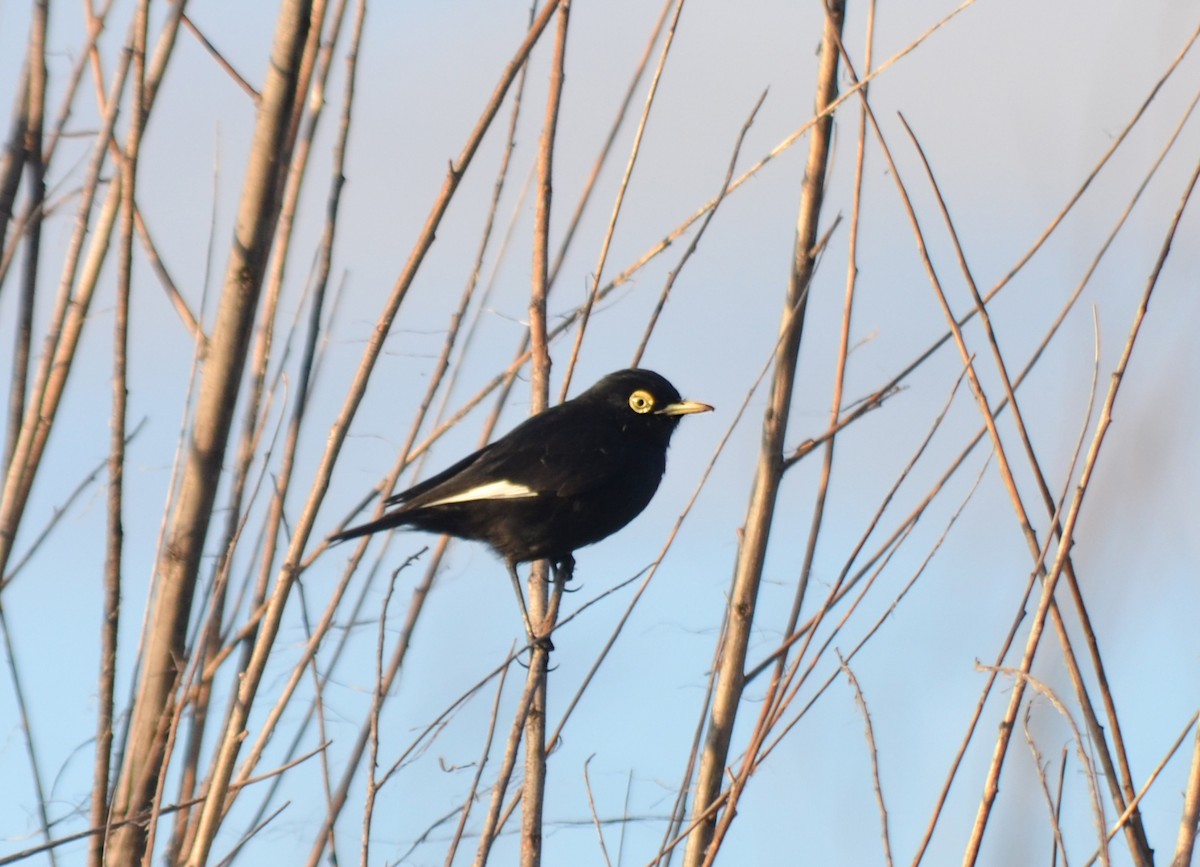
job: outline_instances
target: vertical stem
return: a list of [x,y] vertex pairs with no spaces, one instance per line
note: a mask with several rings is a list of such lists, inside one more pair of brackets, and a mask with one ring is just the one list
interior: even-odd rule
[[[132,259],[136,206],[136,172],[145,115],[145,63],[149,0],[141,0],[136,9],[129,47],[132,73],[131,109],[125,149],[121,159],[120,192],[120,237],[118,250],[116,300],[114,322],[112,404],[110,427],[110,453],[108,462],[107,529],[96,728],[96,740],[91,803],[91,821],[93,828],[105,826],[110,815],[108,797],[113,736],[113,708],[121,587],[123,539],[123,486],[127,417],[128,324],[133,268]],[[102,867],[108,834],[97,834],[90,839],[88,860],[90,867]]]
[[[286,157],[283,145],[290,125],[299,56],[305,44],[310,18],[310,0],[289,0],[281,9],[259,113],[220,304],[207,363],[201,381],[199,398],[176,509],[171,514],[160,561],[141,678],[131,720],[127,756],[114,798],[116,819],[135,816],[149,805],[165,755],[159,722],[170,717],[172,698],[176,685],[199,567],[239,390],[275,223]],[[116,833],[110,862],[125,867],[140,862],[145,831],[129,824]],[[204,863],[210,838],[200,838],[202,852],[196,863]],[[203,815],[213,821],[215,816],[211,797]]]
[[[549,236],[552,195],[552,171],[556,129],[564,79],[564,61],[570,11],[570,0],[564,0],[558,7],[558,23],[545,120],[539,143],[536,208],[533,247],[533,274],[530,305],[530,332],[532,351],[532,414],[540,413],[548,407],[550,359],[547,344],[546,297],[548,288]],[[548,638],[544,642],[535,641],[532,648],[528,675],[532,689],[531,701],[525,721],[525,776],[522,794],[522,828],[521,867],[540,867],[542,856],[542,829],[546,766],[545,734],[548,662],[551,645]],[[547,564],[543,561],[531,566],[528,580],[529,612],[537,637],[547,636],[553,625],[548,616]]]
[[1186,867],[1191,864],[1197,832],[1200,827],[1200,725],[1198,725],[1192,762],[1185,791],[1184,807],[1174,856],[1170,867]]
[[23,82],[26,86],[23,107],[23,163],[28,173],[28,219],[25,229],[25,251],[13,344],[13,361],[4,458],[6,467],[15,453],[28,390],[28,376],[31,354],[34,300],[40,259],[39,253],[45,192],[45,169],[42,146],[47,78],[45,55],[48,20],[48,0],[39,0],[35,3],[30,38],[30,47]]
[[[1038,606],[1031,623],[1024,652],[1018,670],[1021,675],[1029,675],[1054,599],[1055,588],[1066,564],[1073,541],[1073,533],[1081,505],[1090,483],[1106,433],[1112,422],[1112,411],[1157,281],[1170,250],[1183,213],[1200,178],[1199,164],[1189,181],[1136,310],[1122,354],[1111,376],[1110,385],[1080,477],[1076,484],[1072,502],[1063,524],[1054,564],[1045,577]],[[963,867],[973,867],[979,857],[983,838],[999,788],[999,780],[1015,720],[1027,686],[1027,677],[1018,677],[1014,682],[1008,706],[1002,719],[972,832],[964,850]]]
[[[52,838],[52,823],[47,809],[50,799],[43,783],[43,775],[38,757],[35,736],[35,726],[32,722],[22,680],[16,647],[4,606],[0,602],[0,640],[12,685],[15,704],[29,764],[32,784],[37,801],[37,815],[43,839],[48,843]],[[52,848],[49,853],[51,867],[56,867]]]
[[816,105],[819,119],[814,126],[801,194],[790,279],[781,320],[781,334],[775,358],[770,397],[763,422],[761,450],[735,570],[727,618],[724,652],[718,666],[718,678],[696,786],[691,816],[700,817],[689,836],[684,859],[685,867],[696,867],[706,860],[717,822],[717,811],[709,809],[720,795],[730,742],[744,683],[744,665],[778,489],[784,467],[782,457],[805,314],[808,287],[816,264],[814,252],[831,139],[832,115],[820,115],[836,99],[838,52],[844,9],[842,0],[828,0],[819,66]]
[[[118,209],[120,187],[116,177],[112,178],[101,208],[93,221],[92,211],[108,149],[108,143],[116,121],[129,64],[129,53],[122,52],[113,74],[103,119],[86,173],[78,207],[75,227],[65,255],[62,276],[44,341],[39,365],[28,393],[23,419],[11,453],[7,458],[0,501],[0,573],[4,572],[27,501],[61,402],[105,256]],[[90,232],[91,240],[83,270],[75,284],[85,239]]]
[[[26,158],[25,147],[25,137],[28,124],[28,64],[23,68],[16,92],[8,136],[0,162],[0,250],[4,250],[8,227],[13,218],[17,193]],[[11,453],[11,448],[4,456],[6,466]],[[0,285],[5,275],[0,271]]]

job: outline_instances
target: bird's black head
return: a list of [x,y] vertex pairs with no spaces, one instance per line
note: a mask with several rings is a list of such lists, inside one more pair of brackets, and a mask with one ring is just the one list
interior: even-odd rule
[[608,374],[576,399],[582,402],[601,403],[622,419],[625,429],[640,429],[652,432],[665,441],[669,440],[682,415],[712,411],[712,406],[682,399],[676,388],[661,375],[647,369],[627,369]]

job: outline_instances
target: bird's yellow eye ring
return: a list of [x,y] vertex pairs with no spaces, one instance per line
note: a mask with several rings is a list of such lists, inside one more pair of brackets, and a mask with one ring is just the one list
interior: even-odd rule
[[640,414],[649,413],[654,407],[654,398],[650,393],[644,390],[637,390],[630,395],[629,402],[629,406],[636,412]]

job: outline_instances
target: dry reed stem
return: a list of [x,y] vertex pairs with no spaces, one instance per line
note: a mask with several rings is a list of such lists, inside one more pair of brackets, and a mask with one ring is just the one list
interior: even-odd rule
[[[830,429],[835,431],[840,423],[852,311],[857,279],[858,234],[861,211],[861,201],[866,144],[867,114],[867,91],[865,87],[858,92],[861,104],[851,201],[851,215],[848,235],[846,284],[831,398]],[[830,435],[826,439],[807,540],[791,609],[784,630],[785,635],[795,632],[807,591],[832,477],[835,437]],[[865,33],[866,68],[870,71],[874,33],[874,0],[869,3]],[[768,688],[764,709],[772,704],[778,694],[779,678],[786,664],[786,652],[779,656],[773,676]],[[890,494],[877,512],[876,521],[880,518],[890,499]],[[841,54],[845,54],[839,33],[833,34]],[[792,463],[786,459],[781,467],[785,471]],[[907,469],[894,488],[893,493],[907,474]],[[808,645],[807,640],[799,655],[804,655]],[[865,545],[867,534],[863,535],[860,546]],[[831,600],[836,593],[836,587],[830,594]]]
[[[447,368],[447,362],[461,319],[463,310],[473,295],[480,263],[490,235],[492,216],[490,215],[484,231],[475,268],[461,299],[459,311],[451,318],[451,327],[431,381],[396,465],[388,478],[379,488],[386,492],[393,490],[399,475],[409,464],[413,442],[434,395],[441,384]],[[310,640],[304,659],[312,659],[322,639],[332,622],[332,618],[347,586],[347,580],[357,567],[366,548],[365,542],[358,547],[345,570],[345,577],[334,593],[321,624]],[[347,764],[348,771],[336,795],[331,796],[328,833],[332,835],[332,820],[340,811],[344,804],[351,773],[360,760],[366,739],[365,726]],[[425,581],[415,597],[403,635],[410,635],[439,564],[447,545],[443,539],[438,545],[426,575]],[[513,135],[525,74],[523,66],[509,129],[509,142],[494,189],[492,215],[502,187],[513,143]],[[282,712],[299,680],[293,676],[276,705],[277,712]],[[389,685],[394,678],[404,657],[399,652],[394,659],[386,681]],[[342,633],[334,653],[334,665],[350,634]],[[248,767],[256,762],[261,746],[256,746],[247,760]],[[264,743],[273,725],[264,728],[260,744]],[[487,426],[483,437],[484,441],[496,420],[494,416]],[[405,637],[398,648],[408,645]],[[360,596],[356,611],[364,598]],[[356,615],[352,613],[351,620],[356,619]],[[298,739],[292,747],[298,746]]]
[[[650,862],[651,867],[662,867],[664,861],[668,863],[675,845],[685,839],[687,831],[682,830],[687,816],[688,796],[700,754],[707,714],[699,713],[697,718],[690,743],[684,772],[672,808],[656,858]],[[722,629],[715,644],[709,665],[701,707],[706,710],[710,705],[715,687],[717,666],[724,648],[724,624],[727,618],[722,622]]]
[[[851,569],[900,489],[922,458],[942,424],[957,394],[965,374],[965,370],[954,383],[941,410],[934,419],[925,436],[882,499],[844,564],[821,606],[800,631],[794,628],[789,640],[781,646],[781,651],[789,647],[794,639],[803,636],[804,641],[785,673],[786,655],[776,652],[775,671],[752,740],[753,748],[746,750],[752,761],[744,764],[755,767],[760,761],[755,752],[766,733],[779,724],[783,714],[842,628],[846,624],[895,553],[909,536],[931,502],[943,489],[949,477],[945,475],[928,490],[920,503],[898,525],[870,559],[851,577]],[[817,630],[834,607],[867,573],[872,570],[866,584],[810,660],[807,668],[801,675],[799,666],[806,657]],[[949,521],[920,568],[893,605],[897,603],[921,574],[957,519],[959,513],[969,499],[969,494]],[[748,681],[767,665],[765,661],[746,675]],[[788,732],[790,725],[776,739],[776,743]],[[858,653],[856,647],[848,659]],[[875,633],[873,628],[866,637]]]
[[22,233],[25,248],[18,290],[15,332],[13,340],[8,415],[4,448],[5,459],[15,454],[22,420],[28,398],[27,388],[33,338],[33,321],[36,291],[41,260],[40,252],[46,192],[46,164],[43,146],[47,89],[47,37],[49,10],[49,0],[35,0],[24,80],[27,90],[23,106],[23,162],[27,178],[27,217]]
[[[34,537],[29,547],[22,554],[10,571],[0,579],[0,594],[6,585],[15,579],[17,575],[29,562],[49,537],[51,533],[87,489],[96,482],[102,472],[106,472],[108,460],[106,456],[86,475],[79,482],[63,500],[60,505],[55,506],[50,517]],[[144,416],[127,435],[125,443],[126,449],[144,428],[147,420]]]
[[[119,204],[119,166],[115,166],[106,198],[92,228],[91,212],[130,64],[130,53],[120,52],[107,100],[100,96],[103,120],[85,175],[75,229],[68,244],[62,276],[43,346],[42,358],[29,393],[28,404],[18,440],[6,470],[0,505],[0,575],[5,571],[19,523],[61,401],[107,249]],[[174,13],[169,15],[145,84],[143,112],[148,118],[173,45],[172,23],[178,19]],[[81,276],[75,284],[83,242],[91,228],[93,241]]]
[[[1111,841],[1122,829],[1129,816],[1139,807],[1141,801],[1167,764],[1182,745],[1188,733],[1200,718],[1200,714],[1193,714],[1176,740],[1156,766],[1126,810],[1114,823],[1107,833],[1107,840]],[[1188,822],[1192,790],[1191,783],[1194,778],[1194,766],[1189,776],[1189,786],[1185,794],[1185,804],[1183,820]],[[1188,867],[1190,859],[1183,863],[1178,862],[1178,848],[1171,867]],[[1085,867],[1091,867],[1101,854],[1097,850],[1085,864]],[[1181,834],[1186,834],[1186,828],[1181,825]],[[1180,841],[1186,843],[1186,835]]]
[[[24,144],[28,120],[27,104],[29,91],[28,76],[28,61],[22,67],[15,94],[8,135],[0,161],[0,250],[4,250],[7,232],[15,214],[15,204],[26,157]],[[7,269],[8,255],[0,272],[0,290],[2,290]],[[11,453],[6,447],[2,467],[6,468]]]
[[[177,799],[182,806],[167,847],[167,854],[172,862],[176,861],[189,823],[190,806],[195,790],[198,760],[211,692],[214,673],[207,670],[208,644],[220,645],[220,622],[218,602],[228,581],[233,548],[227,546],[219,555],[214,571],[214,585],[209,592],[209,614],[199,633],[199,640],[192,645],[194,677],[186,682],[192,683],[190,701],[192,730],[185,743]],[[184,456],[187,444],[187,434],[194,410],[194,397],[207,347],[207,339],[199,340],[194,334],[191,363],[189,368],[162,515],[154,547],[156,554],[163,549],[171,508],[181,481]],[[148,632],[150,605],[143,608],[136,659],[140,661],[142,649]],[[201,318],[208,296],[208,276],[206,272],[201,295]],[[210,221],[208,260],[210,265],[215,224]],[[127,727],[122,730],[120,753],[124,753],[128,731]],[[136,679],[131,683],[128,706],[132,706],[136,688]]]
[[[866,147],[867,119],[867,87],[858,90],[860,111],[851,199],[851,213],[848,232],[846,281],[832,389],[829,427],[832,431],[838,427],[841,413],[852,315],[858,272],[857,264],[858,238]],[[792,607],[786,622],[785,635],[794,632],[805,600],[825,511],[825,506],[832,477],[835,437],[830,436],[826,439],[807,540]],[[868,6],[864,39],[866,69],[870,70],[874,37],[874,0]],[[843,55],[840,32],[833,35]],[[780,658],[776,674],[782,671],[785,660]]]
[[1184,804],[1172,867],[1186,867],[1192,863],[1192,858],[1197,832],[1200,827],[1200,732],[1198,732],[1185,791]]
[[[832,116],[823,112],[836,99],[838,55],[836,45],[843,21],[843,4],[837,1],[826,6],[824,33],[818,62],[816,108],[821,120],[814,126],[801,194],[791,272],[780,328],[781,340],[777,350],[767,411],[763,422],[762,443],[734,575],[728,612],[729,624],[693,799],[692,815],[706,815],[722,788],[728,751],[744,685],[744,667],[773,514],[783,468],[782,460],[809,284],[815,267],[814,252],[832,134]],[[710,815],[692,831],[684,854],[684,867],[712,864],[735,811],[740,788],[735,783],[722,816]]]
[[[908,581],[894,598],[886,609],[846,656],[846,661],[852,660],[879,631],[896,610],[903,599],[923,575],[978,489],[984,477],[988,465],[986,461],[981,467],[973,483],[945,524],[940,534]],[[788,723],[782,723],[782,711],[797,697],[798,689],[793,689],[772,724],[781,727],[774,740],[765,743],[748,773],[754,773],[832,685],[841,671],[834,669]],[[908,524],[899,541],[872,575],[863,591],[853,604],[857,606],[885,567],[891,556],[908,537],[915,524]],[[846,623],[849,616],[848,612],[819,650],[822,655],[832,643],[832,639]],[[815,665],[811,665],[803,676],[805,680],[815,669]]]
[[182,17],[182,21],[186,28],[196,39],[199,44],[242,90],[256,102],[261,99],[261,95],[246,78],[239,73],[233,65],[204,34],[190,17],[185,14]]
[[[1020,526],[1032,553],[1036,555],[1040,547],[1018,489],[983,389],[972,365],[968,368],[972,389],[995,447],[1002,478],[1015,508]],[[908,196],[877,123],[871,113],[871,120],[883,153],[894,176],[911,224],[917,238],[918,250],[944,314],[951,325],[951,330],[962,357],[969,362],[970,354],[963,340],[961,329],[951,311],[925,247],[922,232]],[[1065,654],[1071,658],[1070,643],[1055,605],[1053,607],[1054,621]],[[998,365],[1003,369],[1003,363],[994,337],[989,328],[985,328]],[[1144,851],[1137,834],[1131,830],[1131,849],[1136,853]],[[983,299],[975,291],[976,310],[986,317]],[[984,797],[989,809],[995,795],[995,788],[990,785]],[[1028,446],[1026,451],[1031,463],[1036,466],[1037,462]],[[1076,676],[1076,681],[1082,691],[1082,679]],[[1012,388],[1009,382],[1008,397],[1013,398]],[[1120,803],[1120,792],[1114,790]]]
[[[664,836],[654,863],[661,863],[663,858],[669,858],[673,849],[702,819],[694,819],[682,836],[677,831],[683,825],[687,798],[696,766],[699,760],[701,741],[719,670],[718,663],[722,657],[729,620],[727,609],[714,650],[704,695],[684,773]],[[780,335],[754,379],[716,448],[692,496],[679,518],[658,558],[651,564],[650,573],[631,601],[604,649],[585,680],[585,684],[591,678],[610,649],[648,583],[667,552],[683,520],[690,511],[715,464],[744,415],[752,398],[771,368],[772,362],[785,335]],[[832,225],[818,245],[818,249],[823,249],[833,230]],[[582,687],[568,709],[568,714],[582,695]],[[714,815],[717,808],[717,804],[704,816]]]
[[[113,734],[114,704],[122,577],[125,446],[127,423],[129,318],[133,276],[133,251],[136,217],[136,182],[144,120],[148,0],[141,0],[136,7],[130,42],[126,49],[132,54],[131,113],[124,150],[119,159],[122,170],[120,232],[117,265],[116,301],[114,319],[112,405],[110,424],[110,451],[108,471],[107,524],[101,621],[96,728],[90,813],[91,825],[100,826],[108,821]],[[88,862],[91,867],[103,867],[106,838],[106,834],[89,840]]]
[[[552,599],[547,596],[547,563],[543,561],[530,565],[528,581],[528,615],[536,634],[528,637],[533,641],[527,675],[531,696],[524,727],[525,758],[520,847],[522,867],[538,867],[542,863],[543,817],[546,774],[545,736],[550,644],[547,637],[557,617],[557,602],[561,597],[563,581],[558,562],[554,564],[555,588]],[[545,115],[538,148],[533,245],[532,285],[529,307],[529,338],[531,349],[531,416],[548,408],[551,361],[547,341],[546,306],[548,287],[550,213],[552,202],[553,159],[564,78],[566,42],[570,17],[570,0],[558,4],[557,26]]]
[[[1056,826],[1061,824],[1062,806],[1064,802],[1064,796],[1067,761],[1069,750],[1064,744],[1059,763],[1059,775],[1057,783],[1057,790],[1054,798],[1055,808],[1053,819]],[[1057,867],[1057,861],[1056,857],[1058,850],[1054,848],[1052,852],[1051,867]],[[1064,849],[1063,858],[1065,867],[1066,856]]]
[[[296,64],[307,33],[309,4],[296,0],[281,8],[237,220],[236,240],[231,249],[210,351],[202,376],[194,424],[182,482],[166,536],[167,542],[159,562],[159,584],[144,657],[145,667],[130,726],[130,741],[115,800],[117,816],[137,814],[149,795],[142,769],[157,766],[162,747],[153,740],[152,722],[163,714],[174,690],[203,550],[245,361],[277,209],[280,180],[278,166],[287,162],[288,117],[297,80]],[[197,865],[205,863],[215,828],[213,806],[220,796],[206,800],[190,859]],[[129,864],[142,852],[143,840],[126,829],[115,838],[114,863]]]
[[[298,444],[308,406],[328,282],[339,207],[347,139],[349,134],[357,65],[357,44],[361,37],[361,14],[349,48],[347,80],[337,140],[332,150],[333,172],[309,306],[309,315],[292,410],[287,417],[287,429],[279,466],[275,471],[264,526],[258,578],[252,591],[251,606],[262,608],[284,516],[283,505],[293,477]],[[243,511],[242,501],[247,475],[260,450],[259,441],[275,387],[264,396],[264,384],[271,359],[275,324],[298,200],[305,177],[313,138],[326,103],[315,100],[298,137],[293,159],[289,165],[272,259],[265,279],[266,293],[252,357],[249,393],[246,398],[239,449],[230,487],[227,536],[222,549],[231,553],[236,542],[235,525]],[[304,59],[294,104],[300,109],[304,103],[303,95],[311,88],[323,91],[332,66],[332,53],[345,19],[346,2],[342,0],[334,11],[326,51],[317,52],[327,6],[322,3],[311,12],[313,22],[305,41],[304,58],[317,56],[315,67]],[[240,637],[242,655],[238,665],[239,673],[249,664],[254,634],[252,621]],[[214,600],[211,626],[218,629],[224,604],[222,597]],[[297,674],[303,671],[306,660],[297,666]],[[183,849],[191,847],[190,832]]]
[[[1092,660],[1103,702],[1109,711],[1108,721],[1118,753],[1119,778],[1102,728],[1097,718],[1073,648],[1066,638],[1066,630],[1056,601],[1052,606],[1051,615],[1059,636],[1068,670],[1117,810],[1122,812],[1127,801],[1134,796],[1132,777],[1123,745],[1123,737],[1094,631],[1069,557],[1063,570],[1067,585],[1074,600],[1087,646],[1091,649]],[[941,192],[922,148],[902,116],[901,121],[915,146],[941,212],[991,351],[1029,467],[1037,483],[1047,512],[1056,515],[1056,502],[1033,448],[1006,364],[1002,357],[990,317],[972,276]],[[1130,847],[1136,864],[1147,867],[1152,863],[1152,855],[1139,815],[1136,811],[1127,826]],[[1062,530],[1056,518],[1052,518],[1049,526],[1051,534],[1060,535]],[[1028,533],[1031,551],[1036,545],[1036,539]]]
[[201,325],[180,292],[156,246],[145,223],[140,209],[135,209],[135,226],[145,254],[169,300],[179,316],[183,325],[192,337],[193,341],[205,344],[207,340]]
[[[212,806],[221,800],[220,791],[231,777],[240,744],[240,733],[262,676],[268,654],[278,630],[290,588],[298,573],[301,556],[350,422],[365,391],[366,383],[399,307],[432,241],[437,227],[461,178],[498,110],[509,86],[555,8],[553,3],[537,19],[505,70],[477,125],[470,135],[456,165],[452,164],[443,188],[383,311],[352,384],[343,409],[332,428],[308,498],[299,517],[273,592],[268,603],[252,657],[240,685],[237,704],[226,728],[213,773],[214,788],[219,794],[206,802],[207,834],[216,833],[215,811],[223,812],[223,806]],[[194,867],[198,867],[204,853],[193,848]]]
[[[87,37],[79,47],[79,52],[63,87],[60,107],[51,131],[46,140],[44,155],[47,166],[51,165],[58,144],[61,140],[71,115],[73,106],[81,85],[83,76],[89,67],[94,70],[96,83],[102,80],[102,72],[98,63],[99,58],[97,43],[105,28],[107,17],[113,5],[113,0],[105,0],[99,13],[91,9],[91,2],[84,2],[84,14],[87,21]],[[100,104],[103,104],[103,94],[98,92]],[[4,237],[0,229],[0,241]]]
[[[5,456],[7,461],[3,492],[0,496],[0,574],[5,571],[27,499],[64,391],[66,375],[70,368],[96,282],[95,277],[98,267],[92,269],[73,297],[71,291],[107,149],[107,142],[115,125],[126,73],[130,64],[130,55],[122,52],[104,114],[102,132],[89,162],[78,211],[79,217],[65,256],[64,272],[44,340],[43,355],[27,397],[19,434]],[[93,236],[93,250],[99,245],[99,259],[103,258],[109,232],[115,221],[119,198],[119,182],[114,176]]]
[[[1076,521],[1112,417],[1112,409],[1149,303],[1184,211],[1200,175],[1200,164],[1187,183],[1180,205],[1173,218],[1136,310],[1127,340],[1113,373],[1094,436],[1086,457],[1063,528],[1053,567],[1045,579],[1037,611],[1032,621],[1026,647],[1018,670],[1024,675],[1028,675],[1053,598],[1054,591],[1068,555]],[[974,864],[978,857],[983,835],[998,786],[998,779],[1014,719],[1023,697],[1025,680],[1019,678],[1014,686],[995,747],[975,825],[964,855],[964,864]]]
[[[241,513],[246,477],[258,451],[258,442],[270,401],[263,391],[273,353],[274,337],[299,196],[306,176],[312,137],[323,114],[324,100],[313,100],[312,110],[305,116],[306,96],[311,89],[323,90],[321,75],[329,75],[330,53],[323,53],[324,68],[318,72],[313,67],[328,5],[319,0],[305,13],[311,18],[296,65],[295,80],[281,148],[292,159],[277,169],[283,174],[281,200],[273,229],[274,235],[260,291],[263,295],[250,354],[249,374],[237,455],[230,485],[227,526],[231,534],[222,547],[231,549],[234,517]],[[263,526],[257,578],[251,592],[251,605],[256,609],[263,606],[278,548],[284,501],[292,481],[296,447],[307,408],[309,393],[307,386],[319,333],[323,303],[328,283],[328,267],[341,192],[341,164],[352,106],[354,75],[352,50],[339,142],[334,148],[334,168],[322,239],[318,251],[305,352],[300,365],[301,383],[289,414],[286,439],[279,467],[275,473]],[[248,665],[253,647],[254,628],[242,638],[238,674]],[[332,26],[335,41],[344,19],[346,1],[342,0]],[[304,135],[299,132],[302,117],[306,119]]]
[[[801,631],[807,638],[782,680],[777,678],[773,691],[763,703],[758,722],[751,734],[749,745],[742,758],[742,767],[734,779],[743,789],[749,779],[836,679],[837,672],[832,673],[791,721],[783,725],[772,741],[766,741],[767,735],[780,725],[784,714],[819,661],[889,562],[891,557],[912,531],[920,514],[942,487],[941,482],[929,493],[914,515],[910,515],[872,561],[882,556],[882,560],[859,595],[818,650],[803,673],[799,675],[799,668],[817,626],[835,602],[841,599],[857,581],[857,577],[843,586],[851,565],[891,499],[923,453],[945,416],[961,382],[961,375],[940,414],[935,420],[926,438],[900,475],[874,517],[821,609]],[[846,659],[852,659],[878,631],[886,619],[921,576],[973,495],[983,472],[949,520],[919,568],[887,610],[867,632]],[[764,670],[768,663],[762,663],[756,671]],[[869,564],[858,574],[864,574]]]

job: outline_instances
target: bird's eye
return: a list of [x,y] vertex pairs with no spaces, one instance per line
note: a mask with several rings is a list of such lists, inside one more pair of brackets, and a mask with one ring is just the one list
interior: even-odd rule
[[650,393],[644,390],[637,390],[630,395],[629,402],[630,407],[636,412],[640,414],[644,414],[650,412],[654,406],[654,398]]

